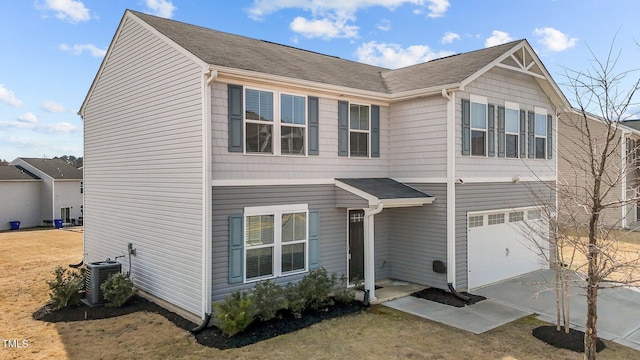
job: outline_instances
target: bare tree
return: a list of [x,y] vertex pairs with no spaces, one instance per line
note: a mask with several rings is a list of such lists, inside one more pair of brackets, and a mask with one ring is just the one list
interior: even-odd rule
[[598,309],[597,305],[598,291],[604,288],[640,284],[640,257],[638,253],[623,252],[620,247],[620,240],[628,233],[620,230],[621,220],[633,211],[639,199],[638,182],[637,143],[628,134],[621,122],[631,116],[628,112],[636,105],[633,101],[640,86],[640,79],[632,81],[630,85],[624,85],[632,75],[632,71],[615,72],[621,52],[614,53],[613,44],[605,60],[600,60],[591,52],[594,58],[591,68],[584,71],[564,70],[576,109],[564,112],[559,118],[558,145],[559,167],[563,174],[558,180],[556,187],[558,203],[555,240],[556,254],[560,263],[567,258],[571,260],[569,264],[580,278],[579,284],[585,290],[587,306],[585,329],[585,359],[596,359],[596,352]]

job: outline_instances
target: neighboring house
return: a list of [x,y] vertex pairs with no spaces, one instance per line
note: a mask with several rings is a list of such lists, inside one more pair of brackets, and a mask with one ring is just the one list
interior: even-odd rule
[[41,186],[42,180],[36,176],[18,168],[12,165],[0,165],[0,198],[3,204],[0,208],[0,230],[10,229],[10,221],[20,221],[20,227],[31,227],[40,225],[42,222],[40,215],[40,202]]
[[84,121],[85,230],[85,263],[120,256],[130,243],[136,250],[131,271],[137,288],[176,307],[190,318],[204,318],[214,302],[235,291],[252,288],[257,280],[270,278],[281,284],[298,280],[311,269],[320,267],[349,277],[350,284],[361,278],[375,300],[374,281],[390,278],[446,289],[450,285],[464,291],[546,266],[535,251],[529,251],[517,224],[524,221],[541,222],[540,197],[555,202],[548,185],[556,181],[555,135],[557,111],[570,106],[526,39],[395,70],[372,66],[286,46],[225,33],[127,10],[79,113]]
[[[595,149],[597,158],[601,157],[598,152],[604,151],[608,126],[605,120],[597,116],[574,109],[559,113],[558,122],[558,183],[559,203],[558,214],[560,223],[577,224],[584,223],[584,228],[588,226],[588,211],[582,205],[590,203],[589,197],[593,190],[594,176],[591,174],[589,148]],[[632,120],[610,125],[615,132],[609,147],[610,155],[607,161],[607,169],[603,180],[605,184],[613,184],[612,188],[603,187],[602,191],[607,193],[602,201],[611,204],[600,213],[600,224],[606,227],[628,228],[638,226],[640,213],[638,206],[640,175],[638,160],[640,141],[640,121]]]
[[62,219],[64,224],[77,224],[83,215],[83,175],[81,171],[63,160],[55,158],[54,159],[40,158],[17,158],[9,164],[40,179],[39,200],[33,205],[37,204],[40,219],[39,224],[46,223],[51,224],[54,219]]

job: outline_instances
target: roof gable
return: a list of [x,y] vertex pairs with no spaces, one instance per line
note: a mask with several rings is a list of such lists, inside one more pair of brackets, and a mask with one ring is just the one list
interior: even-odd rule
[[41,172],[54,179],[59,180],[65,179],[66,180],[82,180],[83,176],[82,171],[64,161],[64,160],[56,158],[52,159],[42,158],[18,158]]
[[31,174],[20,169],[16,166],[12,165],[2,165],[0,168],[0,181],[5,181],[28,180],[40,180],[35,175]]

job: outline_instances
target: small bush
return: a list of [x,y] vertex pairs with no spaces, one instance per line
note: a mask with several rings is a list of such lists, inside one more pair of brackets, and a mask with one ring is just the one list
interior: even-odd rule
[[213,303],[215,311],[214,317],[216,325],[226,336],[232,336],[246,329],[254,320],[257,314],[254,297],[248,293],[237,291],[228,296],[220,303]]
[[53,310],[59,310],[66,307],[79,304],[84,287],[85,279],[85,269],[83,268],[79,270],[68,270],[59,265],[53,270],[54,279],[45,281],[50,288],[50,299],[53,304]]
[[330,276],[324,268],[320,268],[320,269],[312,271],[303,278],[298,284],[298,290],[305,300],[305,307],[314,310],[319,310],[334,304],[330,296],[331,291],[338,276],[333,272]]
[[117,273],[110,275],[106,281],[100,285],[100,289],[104,292],[104,299],[108,301],[108,306],[121,307],[134,295],[135,291],[132,280],[121,273]]
[[348,279],[346,275],[343,274],[340,278],[340,283],[338,287],[334,291],[334,296],[335,300],[341,303],[346,304],[351,302],[355,300],[355,293],[351,290],[347,288]]
[[287,308],[287,302],[284,289],[270,280],[265,280],[257,283],[253,291],[253,295],[257,312],[256,317],[262,321],[267,321],[275,317],[279,310]]
[[302,314],[306,307],[306,300],[303,295],[299,291],[298,284],[288,283],[285,289],[285,297],[288,310],[292,313],[295,318],[301,318]]

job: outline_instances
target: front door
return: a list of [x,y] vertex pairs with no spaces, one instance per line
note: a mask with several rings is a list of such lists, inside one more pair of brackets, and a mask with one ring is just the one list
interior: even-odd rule
[[352,284],[356,282],[364,280],[364,210],[349,210],[348,214],[349,220],[349,235],[348,239],[349,245],[348,263],[349,271],[349,283]]

